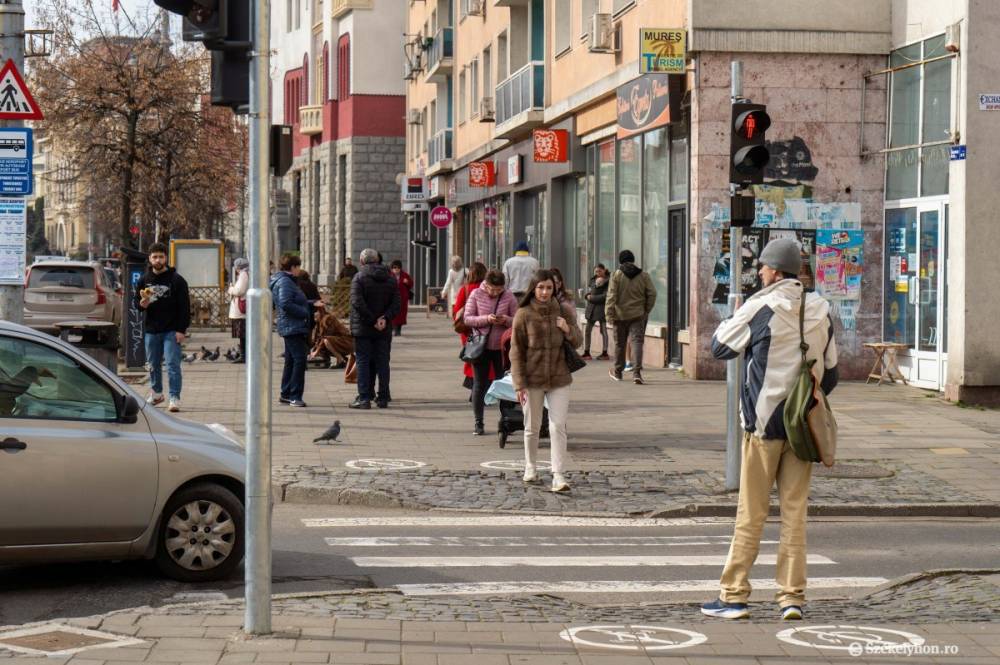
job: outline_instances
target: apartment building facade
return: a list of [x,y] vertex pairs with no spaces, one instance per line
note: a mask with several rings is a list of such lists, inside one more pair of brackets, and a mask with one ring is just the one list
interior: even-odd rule
[[[726,368],[710,356],[710,336],[726,312],[729,263],[729,207],[730,65],[735,59],[743,63],[743,96],[766,105],[773,122],[767,134],[772,157],[763,184],[755,187],[757,218],[740,247],[743,292],[748,296],[759,288],[757,255],[769,239],[792,236],[803,246],[803,281],[832,302],[843,376],[863,379],[872,365],[865,342],[898,342],[903,373],[915,384],[956,395],[989,394],[1000,381],[1000,353],[991,355],[983,326],[999,301],[955,315],[956,300],[987,290],[983,260],[970,272],[947,256],[972,255],[971,234],[995,237],[996,229],[979,229],[997,188],[965,186],[967,163],[984,157],[962,138],[986,130],[992,117],[974,93],[989,93],[983,34],[969,25],[996,28],[998,10],[981,0],[959,0],[947,6],[927,0],[850,0],[821,6],[759,0],[420,0],[409,3],[407,55],[407,175],[425,181],[427,207],[448,206],[455,221],[439,230],[423,209],[407,213],[411,239],[422,241],[423,285],[441,285],[448,253],[499,266],[517,240],[528,240],[541,263],[559,267],[578,296],[597,262],[614,268],[618,251],[630,248],[654,279],[660,297],[647,327],[647,364],[674,364],[694,378],[721,378]],[[687,45],[682,73],[642,73],[642,29],[683,33]],[[993,167],[977,162],[974,179],[992,177]]]
[[403,55],[398,46],[405,26],[407,6],[398,0],[283,0],[273,4],[271,32],[274,52],[272,82],[272,116],[275,123],[293,127],[293,167],[275,184],[273,218],[278,251],[300,251],[305,267],[319,284],[332,284],[348,255],[355,258],[363,247],[376,247],[387,260],[405,257],[407,234],[399,203],[398,176],[405,171]]

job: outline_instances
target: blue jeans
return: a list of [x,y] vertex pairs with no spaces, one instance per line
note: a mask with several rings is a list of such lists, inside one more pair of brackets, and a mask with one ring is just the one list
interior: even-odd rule
[[374,391],[375,376],[377,373],[379,384],[379,390],[378,399],[388,399],[390,374],[389,365],[389,359],[391,344],[391,338],[388,334],[375,337],[355,337],[355,352],[356,356],[358,395],[361,400],[370,401],[376,398]]
[[173,399],[180,399],[182,385],[181,362],[181,345],[176,341],[176,332],[164,332],[162,333],[146,333],[144,339],[147,362],[149,369],[151,389],[153,393],[162,394],[163,390],[162,373],[162,361],[166,361],[169,383],[169,396]]
[[284,362],[280,390],[280,396],[286,400],[303,400],[306,366],[308,351],[307,335],[291,335],[283,338],[284,342]]

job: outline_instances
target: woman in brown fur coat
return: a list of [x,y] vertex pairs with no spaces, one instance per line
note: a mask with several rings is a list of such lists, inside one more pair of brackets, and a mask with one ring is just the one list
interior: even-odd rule
[[552,491],[559,492],[569,491],[569,486],[563,475],[567,451],[566,421],[569,409],[569,388],[572,382],[572,376],[567,366],[563,344],[567,339],[575,349],[582,343],[583,336],[574,316],[568,316],[554,296],[555,278],[550,270],[538,270],[521,302],[514,319],[510,358],[513,384],[524,410],[525,430],[525,482],[538,482],[536,466],[539,433],[544,403],[548,405],[551,437]]

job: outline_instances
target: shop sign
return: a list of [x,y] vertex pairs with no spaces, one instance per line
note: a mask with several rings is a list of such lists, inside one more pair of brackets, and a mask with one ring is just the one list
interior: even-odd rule
[[967,151],[967,146],[965,145],[950,146],[950,161],[961,161],[966,159]]
[[444,229],[448,227],[453,222],[453,213],[447,206],[437,206],[430,212],[430,222],[435,228]]
[[683,74],[685,70],[686,60],[685,46],[686,42],[684,29],[671,28],[640,28],[640,74],[655,73]]
[[1000,111],[1000,94],[979,94],[979,111]]
[[469,186],[472,187],[482,188],[495,186],[496,182],[496,170],[495,163],[490,160],[485,162],[471,162],[468,167],[469,175]]
[[401,199],[403,203],[413,203],[425,201],[427,199],[426,182],[423,177],[415,176],[409,176],[404,178],[402,185]]
[[647,74],[617,88],[618,138],[622,139],[678,120],[680,113],[680,97],[681,77],[676,75],[660,74]]
[[543,130],[533,130],[534,162],[547,162],[562,163],[568,161],[569,135],[568,130],[541,129]]
[[507,163],[507,184],[517,184],[522,182],[522,159],[520,155],[515,155],[508,158]]
[[497,207],[488,204],[484,209],[484,227],[489,228],[493,228],[497,225],[498,217]]

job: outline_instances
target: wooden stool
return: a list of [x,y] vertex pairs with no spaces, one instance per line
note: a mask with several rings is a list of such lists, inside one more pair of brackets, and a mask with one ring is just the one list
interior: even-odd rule
[[864,343],[863,346],[872,349],[875,355],[875,361],[866,381],[866,385],[874,379],[878,379],[879,386],[887,379],[895,384],[897,377],[904,385],[908,385],[908,381],[902,373],[897,363],[897,350],[910,348],[908,344],[879,342],[880,343]]

